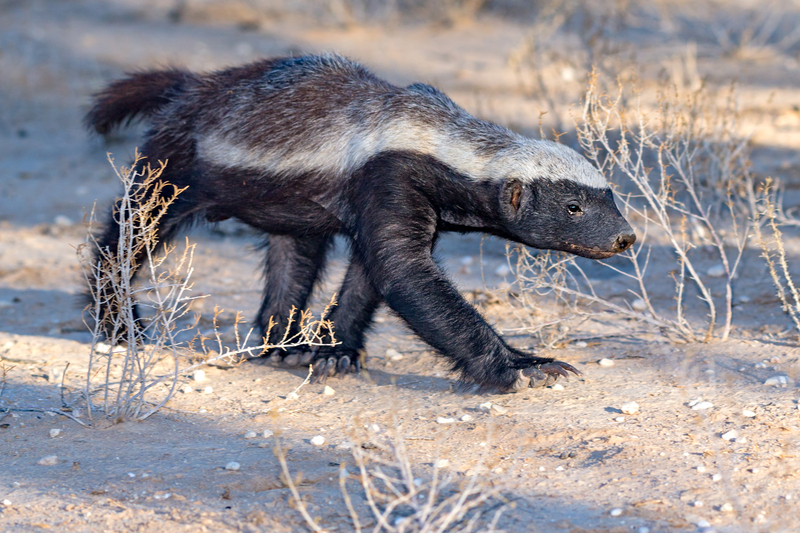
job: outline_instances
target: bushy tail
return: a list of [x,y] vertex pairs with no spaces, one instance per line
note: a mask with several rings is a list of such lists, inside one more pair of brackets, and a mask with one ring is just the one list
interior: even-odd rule
[[127,124],[138,117],[152,115],[159,109],[174,100],[187,86],[197,81],[191,73],[179,70],[164,70],[132,74],[111,84],[105,89],[94,95],[94,105],[85,118],[85,125],[103,135],[123,122]]

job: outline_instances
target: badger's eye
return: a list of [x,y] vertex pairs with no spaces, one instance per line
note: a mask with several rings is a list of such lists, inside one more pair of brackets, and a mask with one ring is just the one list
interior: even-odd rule
[[573,215],[582,213],[582,210],[580,206],[576,204],[569,204],[567,207],[568,211]]

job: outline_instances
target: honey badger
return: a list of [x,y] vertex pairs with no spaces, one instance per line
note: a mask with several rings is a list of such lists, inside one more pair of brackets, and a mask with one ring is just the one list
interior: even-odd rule
[[[85,122],[100,134],[136,118],[146,118],[151,125],[141,152],[151,161],[169,161],[161,179],[179,187],[187,187],[160,222],[159,237],[166,242],[191,221],[237,219],[268,235],[266,287],[254,325],[264,333],[271,316],[279,322],[266,339],[272,343],[283,337],[291,307],[303,309],[324,265],[335,234],[345,235],[351,247],[350,262],[331,318],[339,345],[306,352],[273,352],[287,364],[314,363],[315,379],[360,370],[360,354],[376,308],[384,301],[419,336],[444,356],[465,380],[493,390],[515,390],[579,372],[569,364],[529,354],[510,347],[461,296],[431,257],[440,231],[483,232],[540,249],[560,250],[590,258],[605,258],[628,249],[636,240],[632,229],[617,208],[606,180],[588,161],[573,150],[553,142],[529,139],[489,122],[473,117],[436,88],[420,83],[399,88],[379,78],[357,63],[336,55],[269,59],[204,75],[174,69],[131,74],[98,93]],[[119,233],[118,221],[111,214],[99,244],[115,251]]]

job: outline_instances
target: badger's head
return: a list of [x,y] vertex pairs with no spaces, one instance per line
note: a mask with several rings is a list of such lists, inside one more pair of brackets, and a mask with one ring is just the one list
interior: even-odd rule
[[573,150],[562,145],[547,141],[526,140],[498,152],[493,159],[494,173],[501,178],[499,193],[500,210],[504,219],[504,228],[513,240],[535,248],[564,251],[592,259],[606,258],[626,250],[635,242],[636,237],[631,227],[617,208],[612,191],[602,174],[583,157]]

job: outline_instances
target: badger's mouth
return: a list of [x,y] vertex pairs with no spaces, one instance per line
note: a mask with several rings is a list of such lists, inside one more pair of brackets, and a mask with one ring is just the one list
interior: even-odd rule
[[618,251],[601,249],[596,247],[587,247],[579,245],[567,243],[563,243],[564,249],[562,250],[579,256],[591,259],[603,259],[611,257],[620,252]]

